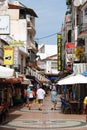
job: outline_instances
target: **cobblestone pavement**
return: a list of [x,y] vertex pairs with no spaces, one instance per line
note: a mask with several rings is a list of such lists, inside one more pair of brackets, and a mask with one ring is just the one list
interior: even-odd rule
[[9,114],[9,118],[8,116],[6,123],[5,121],[1,126],[0,124],[0,129],[3,130],[67,130],[65,129],[70,130],[87,130],[87,128],[86,115],[76,114],[63,114],[61,110],[61,106],[60,99],[59,100],[60,95],[58,95],[58,97],[57,110],[51,110],[51,107],[50,94],[48,94],[45,99],[44,102],[43,106],[43,110],[41,111],[38,110],[38,104],[37,104],[34,102],[33,108],[30,110],[29,111],[27,106],[20,107],[15,109],[15,111],[13,111]]

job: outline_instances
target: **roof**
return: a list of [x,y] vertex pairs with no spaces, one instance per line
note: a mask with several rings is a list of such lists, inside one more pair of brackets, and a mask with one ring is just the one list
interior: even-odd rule
[[56,60],[57,58],[57,54],[49,56],[42,60],[42,61],[45,60]]
[[38,17],[36,13],[35,13],[33,9],[25,7],[12,4],[8,4],[9,8],[10,9],[14,9],[25,10],[26,14],[30,14],[31,16]]

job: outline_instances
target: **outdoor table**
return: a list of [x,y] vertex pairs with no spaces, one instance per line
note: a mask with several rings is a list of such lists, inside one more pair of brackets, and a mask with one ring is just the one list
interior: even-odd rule
[[76,115],[79,111],[79,101],[77,100],[70,100],[69,102],[72,108],[72,113],[76,113]]

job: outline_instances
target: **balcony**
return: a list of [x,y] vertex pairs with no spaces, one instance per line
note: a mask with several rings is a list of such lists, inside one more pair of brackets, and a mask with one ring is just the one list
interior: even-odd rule
[[79,25],[78,30],[78,36],[79,38],[83,38],[87,37],[87,23],[82,23],[84,24]]
[[34,34],[35,36],[36,31],[34,26],[31,21],[28,21],[27,26],[28,31],[29,29],[29,33]]
[[38,48],[37,44],[31,41],[30,40],[27,46],[28,51],[29,50],[34,50],[37,54]]

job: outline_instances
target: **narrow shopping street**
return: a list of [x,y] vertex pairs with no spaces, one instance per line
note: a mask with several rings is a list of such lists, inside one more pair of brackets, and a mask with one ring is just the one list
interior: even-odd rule
[[5,130],[28,130],[26,129],[31,130],[48,130],[52,129],[57,130],[61,129],[62,130],[66,129],[69,130],[87,130],[87,128],[86,115],[80,114],[63,114],[61,110],[60,94],[59,96],[58,94],[58,97],[57,110],[51,110],[51,107],[50,92],[45,98],[43,106],[43,110],[41,111],[38,110],[38,104],[37,104],[34,102],[33,108],[30,110],[29,111],[27,106],[25,106],[14,108],[11,109],[9,115],[7,119],[8,120],[4,122],[4,123],[0,125],[0,129]]

